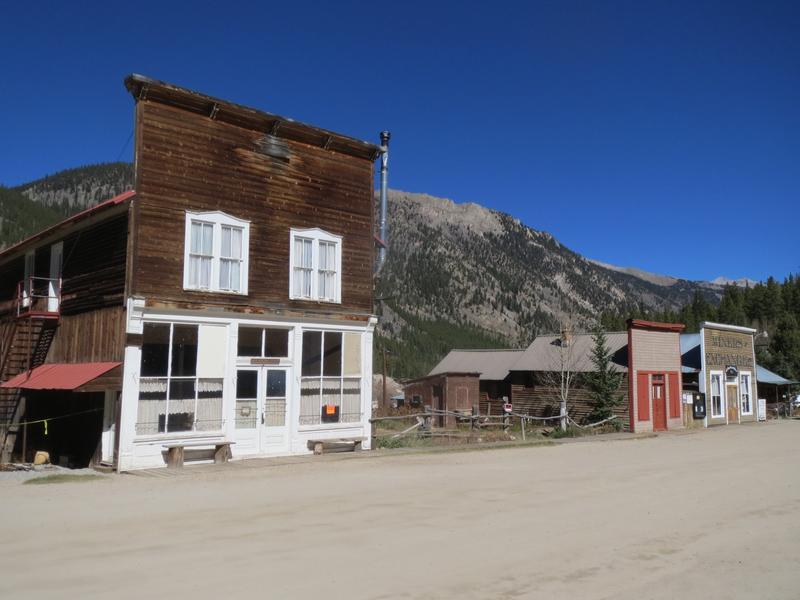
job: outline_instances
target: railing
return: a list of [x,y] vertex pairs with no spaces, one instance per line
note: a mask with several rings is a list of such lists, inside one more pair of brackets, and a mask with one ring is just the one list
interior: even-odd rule
[[35,314],[47,316],[58,316],[60,312],[61,296],[61,278],[30,277],[18,283],[16,298],[16,316],[20,317]]

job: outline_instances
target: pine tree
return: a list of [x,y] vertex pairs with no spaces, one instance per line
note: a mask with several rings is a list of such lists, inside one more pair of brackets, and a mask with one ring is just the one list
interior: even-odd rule
[[622,374],[614,370],[611,363],[611,354],[604,331],[597,327],[593,333],[594,346],[591,359],[595,370],[585,377],[590,394],[590,405],[592,409],[588,417],[591,422],[597,422],[611,417],[615,407],[622,403],[623,397],[619,390],[622,379]]

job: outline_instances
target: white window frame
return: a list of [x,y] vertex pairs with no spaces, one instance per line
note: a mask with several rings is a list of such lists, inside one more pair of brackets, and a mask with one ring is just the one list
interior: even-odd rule
[[[289,298],[295,300],[303,300],[341,304],[342,270],[342,245],[343,237],[330,233],[318,228],[304,229],[291,228],[290,235]],[[311,292],[309,296],[295,294],[295,265],[298,258],[295,252],[295,242],[298,238],[312,240]],[[322,298],[319,294],[319,279],[321,271],[319,263],[319,246],[321,242],[333,243],[336,250],[334,284],[334,293],[332,298]]]
[[[752,374],[748,371],[741,371],[739,374],[739,397],[740,413],[741,415],[752,416],[754,412],[752,393]],[[743,397],[746,393],[748,399],[749,411],[745,411],[743,405]],[[747,385],[745,386],[742,380],[745,376],[747,379]]]
[[[709,376],[709,402],[710,408],[709,412],[712,418],[723,418],[726,414],[725,382],[724,373],[721,371],[710,371]],[[714,411],[713,392],[713,381],[714,377],[719,377],[720,412],[717,415]]]
[[[249,235],[250,221],[236,218],[220,211],[206,212],[198,212],[186,211],[185,220],[184,265],[184,273],[183,286],[185,290],[201,291],[237,295],[248,295],[249,249]],[[191,225],[193,221],[213,225],[212,254],[210,282],[210,287],[191,286],[190,278]],[[237,228],[242,230],[242,250],[240,276],[240,290],[221,289],[220,284],[220,271],[222,243],[222,226]]]
[[[302,395],[303,382],[312,381],[319,384],[320,391],[317,396],[316,411],[312,414],[303,414],[303,401],[301,400],[297,416],[297,423],[300,431],[316,429],[340,428],[351,427],[363,421],[363,412],[359,398],[359,408],[358,419],[354,418],[355,413],[345,413],[344,390],[347,383],[353,384],[357,382],[360,397],[363,392],[363,381],[361,375],[345,375],[345,348],[347,331],[331,330],[305,329],[300,334],[301,343],[300,374],[300,395]],[[302,369],[303,353],[302,349],[305,342],[306,333],[320,333],[320,375],[302,375]],[[338,404],[340,411],[340,421],[336,423],[322,423],[321,418],[321,410],[323,406],[325,380],[338,380],[339,389]],[[325,375],[325,335],[338,333],[341,337],[340,375]],[[308,419],[313,422],[303,422],[303,419]]]
[[[169,327],[169,336],[167,358],[167,374],[159,376],[139,376],[137,384],[143,381],[164,382],[166,389],[164,409],[165,421],[165,430],[161,432],[155,432],[139,433],[139,427],[146,423],[139,423],[139,396],[141,389],[137,390],[137,413],[135,426],[137,438],[159,437],[164,438],[177,438],[201,432],[206,435],[212,435],[220,433],[225,430],[225,377],[201,377],[196,370],[194,376],[176,376],[172,374],[172,367],[173,337],[175,326],[197,326],[198,339],[197,354],[200,355],[200,324],[195,322],[175,322],[147,321],[143,324],[159,325]],[[194,398],[192,427],[188,430],[169,430],[171,383],[177,381],[194,381],[195,394]],[[200,381],[218,381],[222,387],[220,394],[220,401],[219,428],[197,429],[199,408]]]

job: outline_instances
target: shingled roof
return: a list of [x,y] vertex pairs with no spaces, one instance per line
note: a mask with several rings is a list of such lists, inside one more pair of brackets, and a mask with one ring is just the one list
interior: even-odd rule
[[[559,334],[538,336],[510,367],[510,371],[560,371],[560,352],[563,342]],[[569,346],[564,348],[564,354],[570,366],[570,370],[576,372],[590,372],[595,370],[591,355],[594,345],[592,334],[572,334]],[[627,332],[610,332],[606,334],[607,345],[612,356],[611,366],[616,372],[627,372],[628,337]]]
[[510,366],[523,354],[524,350],[483,350],[452,350],[430,371],[429,375],[435,375],[447,373],[480,373],[479,380],[503,380],[508,375]]

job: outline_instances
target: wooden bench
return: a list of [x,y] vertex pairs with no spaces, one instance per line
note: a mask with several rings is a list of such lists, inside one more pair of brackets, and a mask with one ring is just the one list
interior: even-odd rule
[[184,449],[196,447],[214,447],[214,461],[216,464],[225,463],[231,458],[231,446],[236,442],[228,441],[213,442],[205,441],[187,441],[168,444],[163,446],[167,451],[167,468],[179,468],[183,467],[184,461]]
[[350,450],[354,452],[361,449],[362,443],[367,438],[363,437],[358,437],[354,438],[347,438],[316,440],[309,440],[308,445],[309,449],[313,449],[314,456],[323,454],[326,446],[330,447],[334,445],[349,445],[351,446]]

